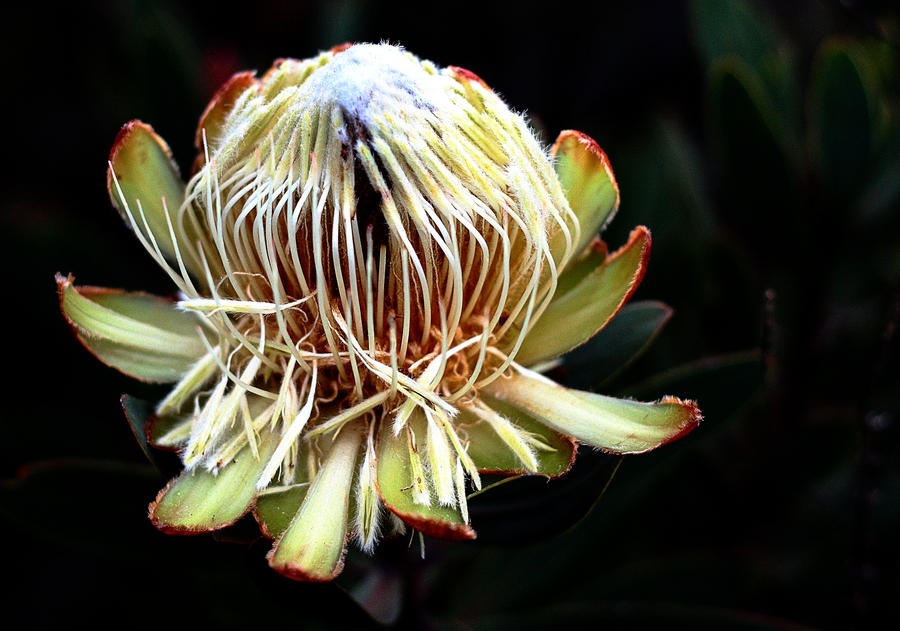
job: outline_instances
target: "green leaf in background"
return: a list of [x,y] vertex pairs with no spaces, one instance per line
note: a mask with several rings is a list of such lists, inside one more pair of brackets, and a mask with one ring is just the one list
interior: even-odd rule
[[[667,392],[676,391],[697,401],[704,413],[704,420],[701,430],[692,435],[691,440],[683,441],[654,452],[655,459],[631,460],[619,477],[606,505],[606,515],[611,521],[639,510],[656,497],[662,487],[678,477],[678,473],[694,456],[713,445],[722,444],[723,437],[735,430],[734,420],[752,405],[763,386],[762,354],[757,349],[702,358],[660,373],[633,387],[625,390],[624,394],[644,399],[657,397]],[[633,467],[642,473],[637,476],[629,475]]]
[[[791,58],[787,50],[783,47],[769,17],[760,15],[753,4],[740,0],[695,0],[691,3],[689,14],[696,45],[706,66],[711,67],[718,61],[727,57],[734,57],[742,60],[763,88],[762,95],[783,136],[786,150],[798,146],[800,134],[797,82]],[[792,158],[796,160],[801,156],[797,155]]]
[[708,65],[723,55],[736,54],[754,66],[760,66],[775,47],[776,43],[770,24],[747,3],[740,0],[694,0],[690,5],[689,15],[693,29],[693,34],[704,61]]
[[[747,175],[768,189],[767,182],[758,182],[761,176],[774,174],[774,167],[783,166],[785,158],[783,148],[788,143],[778,127],[773,108],[767,97],[764,86],[747,62],[736,56],[727,56],[718,59],[711,65],[709,81],[710,121],[717,148],[728,161],[727,167],[748,169]],[[765,159],[764,164],[758,164],[752,159]],[[743,151],[751,154],[744,157]],[[759,168],[766,169],[760,174]]]
[[780,124],[762,83],[750,66],[738,56],[719,58],[711,67],[708,87],[710,130],[724,179],[730,188],[728,210],[737,227],[762,240],[770,233],[770,227],[783,224],[791,215],[786,216],[782,208],[797,216],[794,204],[798,182],[790,155],[796,147]]
[[[671,116],[661,116],[623,150],[617,161],[617,176],[622,190],[627,192],[627,201],[622,210],[623,216],[609,226],[603,237],[607,243],[616,243],[626,239],[630,225],[639,224],[650,226],[655,237],[654,256],[668,259],[674,252],[684,252],[678,256],[696,256],[700,247],[697,242],[708,238],[720,224],[713,195],[714,188],[709,156],[705,155],[705,149],[680,120]],[[568,277],[580,261],[576,260],[568,266],[562,278]],[[661,270],[652,264],[650,280],[657,278]]]
[[622,371],[649,348],[653,341],[671,317],[673,312],[669,306],[657,301],[640,301],[626,305],[618,315],[605,327],[586,343],[565,355],[563,359],[563,381],[566,385],[580,389],[593,389]]
[[813,66],[809,103],[811,152],[822,184],[829,192],[845,202],[861,187],[871,156],[876,125],[876,89],[874,73],[868,68],[868,61],[857,46],[833,39],[820,48]]
[[[122,593],[125,588],[151,602],[161,602],[171,596],[173,572],[184,585],[195,586],[205,605],[199,608],[196,599],[174,598],[164,606],[166,614],[192,627],[211,623],[220,628],[251,627],[259,622],[260,611],[279,620],[296,619],[298,609],[303,611],[302,628],[311,630],[343,628],[370,629],[375,624],[345,592],[333,584],[300,586],[275,574],[266,565],[265,550],[271,544],[263,539],[252,547],[215,542],[212,537],[188,538],[163,537],[147,520],[146,501],[161,485],[158,473],[148,464],[93,460],[61,460],[34,464],[21,471],[15,479],[0,483],[0,527],[16,541],[27,543],[27,564],[17,565],[14,560],[11,570],[27,585],[36,585],[36,578],[53,568],[70,567],[75,561],[81,569],[80,579],[104,589],[104,593]],[[119,621],[136,619],[133,598],[117,597],[92,614],[99,620]],[[76,586],[73,597],[67,592],[54,601],[49,610],[77,616],[88,612],[76,598],[81,593]],[[8,612],[7,619],[14,627],[30,628],[36,620],[46,620],[30,609]],[[18,613],[25,624],[16,626]]]
[[[348,593],[368,614],[381,624],[386,626],[394,624],[400,616],[403,606],[404,586],[401,575],[389,568],[373,566],[358,580],[346,587]],[[352,559],[358,564],[361,560]],[[339,585],[344,582],[339,580]]]
[[498,478],[494,476],[484,476],[485,490],[470,497],[469,510],[473,520],[478,526],[478,543],[508,545],[541,542],[567,531],[583,520],[600,501],[608,487],[614,486],[613,479],[624,457],[607,454],[582,448],[571,469],[566,475],[549,481],[539,476],[524,476],[516,478]]
[[121,397],[120,401],[125,415],[131,429],[144,454],[151,463],[156,465],[147,437],[147,422],[153,413],[153,406],[148,402],[138,398],[126,394]]
[[[637,458],[625,458],[600,505],[576,529],[569,509],[579,505],[588,513],[588,497],[601,491],[611,471],[602,467],[618,464],[619,459],[582,448],[571,473],[546,485],[544,495],[533,478],[518,479],[470,500],[470,510],[479,528],[479,541],[495,544],[473,553],[459,551],[459,567],[445,566],[447,589],[454,589],[454,597],[448,601],[459,620],[477,620],[478,629],[494,624],[524,625],[516,612],[531,611],[528,627],[542,628],[543,624],[530,624],[552,609],[560,616],[553,620],[582,621],[581,613],[570,616],[569,610],[583,611],[584,603],[609,603],[610,611],[593,610],[590,615],[617,628],[661,628],[666,620],[681,621],[689,628],[753,628],[757,621],[781,628],[780,622],[725,610],[704,610],[689,607],[699,586],[705,594],[720,594],[713,602],[729,602],[720,595],[734,593],[735,562],[702,547],[712,533],[698,534],[700,548],[682,556],[684,521],[703,523],[704,515],[689,516],[694,506],[681,507],[693,478],[708,475],[703,451],[721,452],[722,440],[730,440],[733,418],[760,389],[762,372],[760,353],[751,351],[703,359],[665,373],[647,383],[638,395],[650,399],[672,389],[700,400],[707,422],[690,438]],[[570,526],[551,540],[520,538],[527,531],[546,536],[552,532],[544,516],[550,513]],[[668,594],[677,607],[631,602],[635,593]],[[508,549],[500,546],[525,540],[531,545]],[[584,567],[603,567],[585,578]],[[565,496],[566,506],[553,503],[554,496]],[[529,484],[530,495],[516,491]],[[758,423],[752,415],[746,422]],[[730,535],[719,533],[727,542]],[[585,580],[569,580],[576,575]]]
[[651,398],[660,396],[666,392],[675,391],[682,395],[697,400],[704,413],[706,431],[710,430],[709,425],[724,421],[737,411],[761,388],[763,381],[763,358],[759,350],[749,350],[699,359],[660,373],[635,386],[626,389],[624,394],[638,398]]
[[895,211],[900,193],[900,179],[897,175],[900,171],[900,126],[895,125],[892,135],[885,143],[885,148],[879,157],[878,162],[872,169],[873,173],[868,180],[868,184],[859,201],[860,216],[864,221],[875,222],[891,217],[891,211]]
[[705,235],[716,227],[716,219],[708,181],[708,166],[701,157],[700,150],[695,141],[677,120],[665,118],[658,121],[654,135],[656,155],[661,155],[666,163],[662,176],[666,186],[680,203],[683,212],[675,212],[672,207],[671,198],[666,197],[656,210],[659,217],[657,221],[647,222],[657,233],[657,226],[666,223],[676,222],[680,240],[685,240],[685,219],[690,220],[688,237]]

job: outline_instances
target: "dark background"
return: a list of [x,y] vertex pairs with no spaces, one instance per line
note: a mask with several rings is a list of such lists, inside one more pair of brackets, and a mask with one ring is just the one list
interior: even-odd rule
[[[900,494],[900,368],[895,328],[900,324],[900,134],[898,130],[898,11],[885,1],[677,2],[418,3],[263,1],[238,5],[135,1],[16,4],[3,19],[5,153],[0,244],[5,272],[3,414],[0,438],[0,512],[8,577],[3,616],[37,628],[80,622],[141,628],[231,628],[276,624],[296,627],[367,628],[377,619],[403,628],[494,629],[567,627],[737,629],[882,628],[898,623]],[[650,268],[635,300],[665,300],[675,311],[647,353],[616,374],[559,370],[553,377],[609,393],[652,399],[668,393],[698,399],[706,420],[691,436],[651,454],[626,458],[601,501],[592,508],[619,460],[584,450],[569,478],[551,483],[520,479],[471,501],[477,542],[449,545],[428,540],[424,562],[406,540],[385,542],[372,560],[352,551],[338,585],[297,585],[268,570],[253,524],[240,524],[225,535],[182,538],[159,535],[146,520],[146,505],[178,466],[169,459],[148,465],[119,409],[119,393],[155,398],[161,390],[135,384],[94,360],[71,336],[57,309],[53,273],[74,273],[80,283],[168,294],[173,290],[112,209],[105,190],[106,158],[118,128],[132,117],[150,123],[168,141],[184,171],[191,162],[196,121],[217,86],[236,70],[265,70],[276,57],[306,57],[345,41],[383,41],[402,44],[420,57],[472,69],[553,141],[559,129],[576,128],[594,137],[609,155],[622,191],[622,209],[604,237],[614,249],[638,222],[648,225],[655,236]],[[609,338],[605,348],[614,356],[622,341]]]

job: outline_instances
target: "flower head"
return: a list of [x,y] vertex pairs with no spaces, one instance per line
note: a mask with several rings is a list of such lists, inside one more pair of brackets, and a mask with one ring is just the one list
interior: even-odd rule
[[62,310],[85,345],[107,363],[139,379],[176,383],[159,405],[148,432],[155,446],[177,450],[186,468],[149,506],[152,523],[166,532],[205,532],[229,525],[252,509],[264,532],[276,540],[268,558],[273,568],[293,578],[328,581],[340,572],[348,534],[369,551],[382,531],[409,526],[431,536],[474,539],[466,504],[467,486],[480,487],[479,471],[560,475],[568,471],[580,442],[620,454],[654,449],[694,429],[701,416],[693,403],[672,398],[645,404],[563,388],[526,367],[554,358],[587,340],[623,306],[642,278],[649,254],[650,232],[638,227],[624,247],[610,255],[595,235],[618,207],[618,191],[605,155],[591,139],[577,132],[563,132],[548,157],[523,121],[473,73],[454,67],[441,69],[391,45],[357,45],[333,49],[307,61],[281,60],[258,81],[250,72],[236,75],[220,89],[199,122],[195,171],[184,187],[165,144],[148,126],[134,120],[123,128],[112,150],[108,180],[111,198],[142,244],[171,278],[181,294],[176,304],[143,295],[75,287],[70,278],[58,277]]

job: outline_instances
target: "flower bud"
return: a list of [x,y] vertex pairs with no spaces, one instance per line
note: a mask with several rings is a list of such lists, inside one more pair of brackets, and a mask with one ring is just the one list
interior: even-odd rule
[[[301,62],[284,60],[238,97],[211,139],[207,131],[200,168],[188,185],[180,226],[205,236],[199,249],[190,245],[182,254],[210,273],[207,289],[222,298],[281,305],[303,301],[278,317],[282,325],[263,334],[295,349],[299,344],[332,355],[319,361],[342,386],[351,385],[359,396],[371,381],[372,364],[390,356],[401,372],[438,353],[448,361],[432,379],[447,396],[462,397],[478,383],[487,383],[510,363],[531,321],[551,295],[558,266],[568,258],[578,226],[547,158],[523,121],[473,74],[452,67],[441,71],[399,49],[388,45],[359,45]],[[460,344],[494,346],[507,357],[489,355],[472,371],[458,365],[467,355],[445,353],[448,347]],[[550,242],[559,233],[568,247],[551,253]]]
[[672,397],[645,404],[567,389],[532,370],[581,344],[606,324],[635,292],[647,266],[651,234],[642,226],[612,255],[595,236],[618,208],[619,194],[607,157],[595,142],[580,132],[563,131],[548,156],[523,120],[473,73],[454,67],[440,69],[393,46],[364,44],[338,48],[305,61],[281,60],[258,81],[251,73],[238,74],[222,87],[200,119],[193,176],[183,186],[163,139],[137,120],[125,125],[111,152],[108,179],[111,198],[142,244],[183,294],[177,305],[137,294],[74,286],[71,277],[57,276],[62,311],[80,340],[101,360],[138,379],[175,383],[146,427],[156,447],[178,450],[186,469],[150,504],[151,521],[164,532],[204,532],[226,527],[252,509],[264,533],[275,540],[268,562],[277,570],[298,580],[329,580],[340,573],[348,532],[369,552],[381,531],[409,526],[429,536],[474,539],[467,507],[468,487],[480,488],[480,471],[562,476],[575,459],[577,441],[620,454],[646,451],[684,435],[701,421],[697,405]]

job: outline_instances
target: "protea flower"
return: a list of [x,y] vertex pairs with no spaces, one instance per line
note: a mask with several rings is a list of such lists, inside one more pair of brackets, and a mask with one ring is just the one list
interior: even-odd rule
[[324,581],[339,574],[348,537],[369,551],[382,531],[407,525],[429,536],[474,539],[465,497],[484,471],[560,476],[571,467],[579,443],[616,453],[641,453],[680,437],[697,426],[701,416],[694,403],[670,397],[647,404],[563,388],[528,367],[550,360],[581,344],[606,324],[633,294],[649,260],[650,232],[638,226],[623,247],[610,255],[596,235],[618,208],[618,190],[606,156],[593,140],[578,132],[564,131],[548,155],[527,127],[475,74],[457,67],[440,68],[387,44],[339,47],[309,60],[280,60],[259,80],[250,73],[236,74],[218,92],[200,119],[193,175],[184,186],[167,147],[149,126],[135,120],[125,125],[111,150],[108,184],[112,200],[143,245],[181,292],[177,303],[134,293],[73,286],[72,277],[57,277],[62,310],[82,342],[102,361],[139,380],[176,383],[147,428],[153,445],[178,451],[185,468],[150,505],[150,519],[162,532],[203,533],[230,525],[251,510],[273,543],[270,566],[293,579]]

